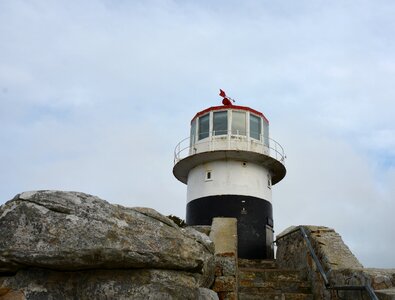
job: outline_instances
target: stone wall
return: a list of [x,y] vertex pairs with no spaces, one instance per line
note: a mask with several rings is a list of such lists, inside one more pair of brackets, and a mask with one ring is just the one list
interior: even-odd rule
[[[308,236],[312,246],[328,278],[330,287],[339,286],[363,286],[369,283],[376,290],[382,290],[376,294],[384,295],[384,289],[388,289],[395,286],[395,270],[387,269],[365,269],[345,244],[338,233],[336,233],[333,229],[321,226],[303,226]],[[319,273],[318,268],[311,256],[306,243],[300,231],[300,226],[289,228],[277,236],[277,263],[280,268],[285,268],[301,270],[307,273],[312,283],[314,295],[316,299],[369,299],[366,292],[354,291],[334,290],[326,287],[322,277]],[[380,296],[380,299],[387,299],[386,296]]]

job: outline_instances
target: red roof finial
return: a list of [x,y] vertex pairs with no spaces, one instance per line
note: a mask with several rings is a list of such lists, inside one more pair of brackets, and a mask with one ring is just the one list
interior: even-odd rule
[[223,97],[222,104],[226,106],[232,105],[232,101],[234,102],[236,101],[226,95],[226,94],[221,88],[220,91],[219,95],[222,97]]

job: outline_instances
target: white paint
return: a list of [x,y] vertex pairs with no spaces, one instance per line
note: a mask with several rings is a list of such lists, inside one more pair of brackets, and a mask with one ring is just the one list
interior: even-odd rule
[[244,136],[239,136],[230,134],[228,135],[212,136],[196,142],[197,143],[193,144],[189,151],[189,155],[210,151],[225,150],[229,150],[250,151],[259,153],[267,155],[271,155],[270,154],[269,148],[260,141]]
[[[209,115],[209,136],[210,138],[214,136],[213,127],[213,116],[214,112],[220,112],[227,111],[227,120],[228,122],[227,127],[227,131],[229,135],[236,135],[236,134],[231,133],[232,124],[233,120],[233,112],[242,112],[246,114],[245,125],[245,134],[238,135],[236,136],[241,136],[250,139],[250,116],[253,115],[261,119],[261,141],[263,136],[269,136],[269,125],[265,118],[263,118],[259,115],[255,114],[251,112],[247,109],[239,109],[241,108],[233,109],[232,107],[228,107],[224,106],[224,109],[212,111],[213,110],[209,111],[205,114],[201,115],[193,120],[197,125],[200,118],[204,116]],[[199,130],[198,126],[195,126],[194,131],[191,131],[191,134],[197,138],[195,140],[191,135],[191,140],[194,141],[192,144],[195,144],[195,141],[199,142],[198,137]],[[267,124],[266,126],[263,124]],[[202,139],[204,140],[208,138]]]
[[253,151],[268,154],[269,152],[267,145],[264,145],[264,137],[269,135],[267,124],[266,128],[263,124],[267,122],[260,116],[253,114],[251,114],[261,119],[261,132],[260,141],[250,137],[250,111],[237,109],[235,111],[245,113],[246,118],[245,121],[245,134],[238,134],[232,133],[232,127],[233,109],[224,107],[224,110],[217,110],[214,112],[220,112],[227,111],[227,119],[228,123],[226,132],[222,135],[214,135],[213,126],[213,110],[195,119],[196,125],[200,117],[209,115],[209,137],[200,140],[193,138],[198,136],[199,130],[198,126],[195,126],[195,130],[190,138],[192,142],[188,155],[192,155],[201,152],[219,150],[236,150]]
[[[187,202],[203,197],[217,195],[240,195],[251,196],[264,199],[271,202],[272,193],[268,183],[268,177],[269,171],[264,167],[255,163],[231,160],[221,160],[202,164],[190,170],[188,175],[187,192]],[[211,170],[211,181],[206,181],[206,172]]]

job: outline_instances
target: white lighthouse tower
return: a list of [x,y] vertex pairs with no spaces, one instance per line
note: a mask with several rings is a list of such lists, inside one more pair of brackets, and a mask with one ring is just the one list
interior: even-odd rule
[[223,97],[222,106],[213,106],[199,112],[191,119],[190,136],[182,141],[176,146],[173,173],[176,178],[187,185],[186,224],[191,225],[211,225],[213,217],[233,217],[238,219],[238,257],[254,259],[273,258],[273,224],[272,201],[272,186],[282,180],[287,172],[284,163],[285,156],[282,146],[269,137],[269,121],[262,113],[249,107],[234,105],[221,89],[220,95]]

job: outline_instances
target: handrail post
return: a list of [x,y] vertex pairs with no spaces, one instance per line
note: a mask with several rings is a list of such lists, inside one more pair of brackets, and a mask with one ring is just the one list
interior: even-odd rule
[[209,133],[209,151],[213,151],[214,144],[214,140],[213,136],[215,136],[215,131],[211,131],[213,132]]
[[231,148],[231,131],[229,130],[227,130],[227,140],[228,150],[232,149]]

